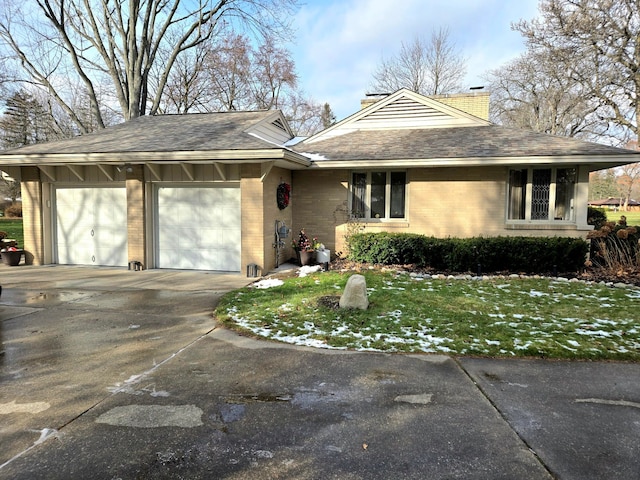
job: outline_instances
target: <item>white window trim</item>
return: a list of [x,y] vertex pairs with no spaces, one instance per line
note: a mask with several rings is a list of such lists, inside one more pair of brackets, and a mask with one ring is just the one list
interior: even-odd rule
[[[354,170],[350,172],[349,179],[349,198],[348,205],[350,218],[361,222],[372,223],[407,223],[408,219],[407,211],[408,211],[409,184],[408,179],[408,171],[400,169],[368,169],[366,170]],[[375,172],[383,172],[386,174],[385,197],[385,218],[372,218],[370,201],[371,195],[371,174]],[[397,218],[390,218],[391,204],[391,173],[400,172],[405,173],[404,204],[404,216]],[[366,202],[366,210],[364,217],[356,217],[352,215],[353,203],[353,174],[366,174],[366,181],[365,194],[369,202]]]
[[[526,199],[525,208],[525,219],[509,219],[509,212],[510,204],[509,200],[510,180],[510,176],[509,172],[512,170],[525,170],[525,168],[509,168],[507,174],[505,208],[505,221],[507,225],[527,225],[531,224],[536,225],[576,225],[577,221],[577,216],[575,203],[578,195],[579,172],[577,166],[570,165],[558,167],[554,166],[537,165],[527,167]],[[554,214],[556,199],[556,190],[557,170],[573,168],[576,170],[576,177],[571,208],[571,218],[568,220],[558,220],[554,219]],[[548,218],[541,220],[531,220],[533,187],[533,170],[537,169],[551,169]]]

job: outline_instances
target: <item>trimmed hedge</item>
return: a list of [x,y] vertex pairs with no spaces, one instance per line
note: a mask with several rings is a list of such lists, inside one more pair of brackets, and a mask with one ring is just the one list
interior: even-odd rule
[[350,240],[350,259],[354,261],[375,264],[413,264],[442,271],[461,272],[477,272],[479,263],[483,273],[509,271],[519,273],[575,272],[583,268],[588,250],[587,242],[579,238],[553,237],[478,237],[462,239],[458,238],[440,239],[417,234],[401,234],[382,232],[355,234]]

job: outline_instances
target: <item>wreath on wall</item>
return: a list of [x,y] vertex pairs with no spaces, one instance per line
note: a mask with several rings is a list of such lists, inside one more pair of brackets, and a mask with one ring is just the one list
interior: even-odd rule
[[290,199],[291,186],[288,184],[283,182],[278,186],[277,191],[277,200],[278,208],[281,210],[285,209],[289,205]]

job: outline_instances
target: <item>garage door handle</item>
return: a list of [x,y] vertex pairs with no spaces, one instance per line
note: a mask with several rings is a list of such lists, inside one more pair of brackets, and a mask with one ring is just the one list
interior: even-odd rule
[[92,228],[91,233],[92,238],[94,235],[94,231]]

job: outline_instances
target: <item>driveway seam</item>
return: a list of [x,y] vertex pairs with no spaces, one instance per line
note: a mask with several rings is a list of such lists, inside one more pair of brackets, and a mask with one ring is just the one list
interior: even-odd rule
[[[103,397],[92,405],[70,419],[55,429],[45,429],[50,431],[45,435],[43,434],[40,439],[11,458],[4,463],[0,465],[0,471],[33,449],[45,443],[52,438],[58,438],[58,434],[65,428],[88,413],[92,411],[109,399],[120,393],[125,391],[124,387],[119,387]],[[138,384],[162,366],[166,364],[215,330],[217,327],[215,324],[212,328],[200,335],[195,339],[179,349],[160,362],[156,364],[151,368],[140,374],[130,376],[135,380],[128,382],[122,382],[127,386]]]
[[457,356],[452,356],[451,358],[477,389],[481,394],[490,404],[509,428],[515,434],[531,453],[536,460],[549,475],[553,479],[559,479],[549,468],[526,439],[521,436],[513,427],[505,415],[495,402],[492,399],[488,393],[473,377],[460,361]]

